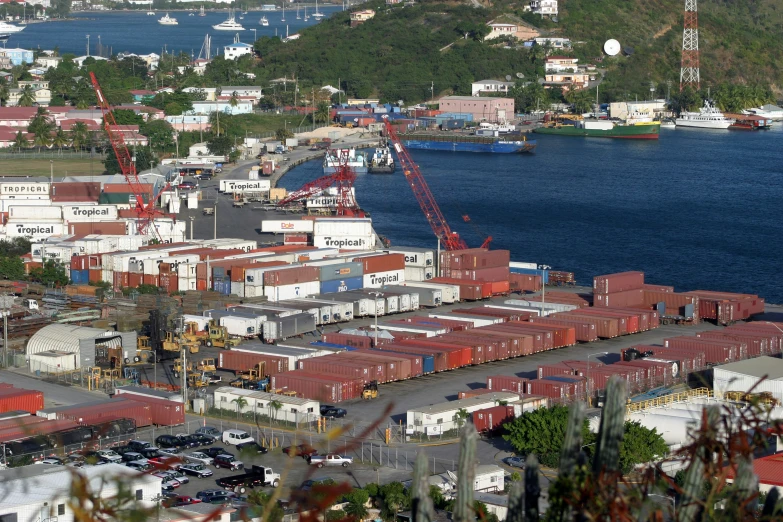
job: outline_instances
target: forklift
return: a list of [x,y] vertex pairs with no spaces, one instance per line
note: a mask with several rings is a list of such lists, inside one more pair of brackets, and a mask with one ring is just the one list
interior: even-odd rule
[[[178,358],[174,360],[174,364],[171,366],[172,374],[174,378],[179,378],[182,372],[183,372],[183,368],[182,359]],[[193,365],[190,361],[185,366],[185,370],[189,373],[193,371]]]
[[203,372],[216,372],[216,362],[214,358],[207,358],[199,361],[196,366],[196,370]]
[[375,399],[378,397],[378,384],[377,380],[373,380],[365,385],[362,394],[362,399],[366,400]]
[[184,330],[181,336],[190,344],[201,344],[207,339],[209,335],[207,331],[202,331],[198,330],[198,323],[192,321],[184,323]]
[[183,347],[187,347],[190,354],[195,354],[199,352],[199,343],[197,342],[187,341],[182,337],[175,338],[174,333],[170,331],[167,331],[161,345],[165,351],[179,352]]
[[240,344],[240,339],[231,337],[228,333],[226,327],[217,325],[214,321],[210,321],[208,328],[208,336],[205,341],[206,347],[215,347],[227,349],[230,349]]

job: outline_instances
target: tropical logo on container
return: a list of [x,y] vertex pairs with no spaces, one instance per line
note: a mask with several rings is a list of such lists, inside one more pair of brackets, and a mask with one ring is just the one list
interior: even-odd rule
[[366,242],[364,239],[351,239],[339,238],[325,237],[324,242],[326,246],[341,248],[344,247],[358,247],[365,246]]
[[374,274],[370,274],[370,284],[378,284],[382,285],[388,283],[399,282],[400,278],[398,273],[390,273],[392,274],[387,274],[380,276]]
[[16,229],[17,234],[22,235],[26,235],[47,234],[51,235],[54,234],[54,225],[44,226],[33,226],[21,224],[16,224]]
[[110,208],[83,208],[75,207],[70,210],[74,216],[90,217],[101,216],[110,216]]
[[418,255],[405,255],[404,259],[405,261],[405,263],[417,263],[418,261]]
[[261,186],[261,184],[257,182],[255,183],[229,183],[228,186],[230,190],[238,190],[255,189],[259,189]]

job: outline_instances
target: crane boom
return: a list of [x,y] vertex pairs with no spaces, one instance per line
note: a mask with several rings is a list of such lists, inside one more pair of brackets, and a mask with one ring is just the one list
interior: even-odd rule
[[[118,130],[116,120],[94,73],[90,71],[90,77],[103,117],[104,129],[115,153],[120,169],[136,200],[135,211],[139,219],[138,230],[140,235],[153,234],[161,239],[157,229],[153,224],[155,217],[163,214],[154,207],[156,201],[153,194],[146,193],[136,171],[135,159],[131,154],[127,146],[122,132]],[[144,202],[144,195],[148,195],[148,202]]]
[[467,249],[467,245],[456,232],[452,231],[440,209],[422,174],[401,142],[395,130],[387,118],[384,122],[388,136],[395,149],[404,174],[417,200],[435,235],[439,238],[445,249],[449,251]]

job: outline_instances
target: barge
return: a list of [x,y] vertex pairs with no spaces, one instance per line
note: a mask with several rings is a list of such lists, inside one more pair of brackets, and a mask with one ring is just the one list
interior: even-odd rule
[[524,136],[518,135],[496,136],[482,136],[452,133],[407,133],[398,135],[406,149],[417,150],[427,150],[461,152],[506,153],[530,153],[534,151],[536,146],[536,141],[528,139]]

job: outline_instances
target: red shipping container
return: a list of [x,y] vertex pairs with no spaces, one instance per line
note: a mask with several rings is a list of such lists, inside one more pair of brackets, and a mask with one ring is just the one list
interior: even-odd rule
[[264,272],[264,285],[275,286],[280,286],[307,282],[318,281],[320,274],[320,267],[295,267],[284,269],[271,270]]
[[510,284],[508,280],[502,280],[498,281],[493,281],[489,282],[490,286],[490,292],[492,296],[507,295],[510,293]]
[[628,325],[629,334],[633,328],[637,332],[645,331],[649,330],[650,315],[657,312],[650,310],[646,310],[630,307],[607,307],[599,309],[602,311],[611,313],[625,318]]
[[114,282],[114,288],[125,288],[129,287],[129,272],[113,272]]
[[551,336],[541,332],[527,331],[512,326],[508,326],[509,323],[501,323],[503,324],[489,326],[483,328],[496,332],[507,333],[511,335],[526,336],[530,338],[530,344],[525,344],[524,348],[528,348],[533,351],[527,352],[523,351],[522,355],[529,355],[552,349],[551,344]]
[[554,364],[546,364],[538,366],[537,377],[539,379],[552,376],[571,376],[578,375],[578,371],[572,367],[562,363],[556,363]]
[[99,182],[54,182],[51,188],[51,200],[54,202],[66,202],[81,203],[92,202],[97,203],[99,199],[101,191],[101,187]]
[[576,344],[576,335],[575,328],[570,326],[559,326],[527,322],[521,322],[511,321],[505,324],[526,329],[529,331],[537,331],[548,332],[552,334],[553,348],[559,348],[567,346],[571,346]]
[[352,259],[353,262],[362,263],[363,267],[363,273],[367,274],[383,272],[395,270],[403,270],[405,267],[405,258],[404,254],[398,253],[392,253],[383,255],[360,257]]
[[532,317],[529,322],[540,324],[569,327],[574,329],[576,341],[583,342],[589,342],[596,341],[598,338],[595,325],[592,323],[583,321],[576,319],[568,319],[566,318]]
[[112,235],[126,235],[126,223],[123,221],[97,221],[93,222],[84,222],[68,223],[68,234],[79,235],[84,236],[93,234]]
[[534,379],[526,382],[526,392],[527,394],[544,396],[559,401],[565,401],[577,398],[574,384],[572,383]]
[[595,325],[596,329],[596,333],[599,338],[613,338],[619,336],[619,329],[618,325],[621,319],[615,318],[604,318],[595,316],[583,315],[578,314],[582,310],[573,310],[575,311],[553,314],[546,317],[559,318],[589,322]]
[[346,376],[362,380],[362,384],[366,384],[373,380],[377,380],[380,382],[386,382],[383,376],[380,377],[370,368],[371,364],[363,364],[352,361],[337,360],[334,356],[324,356],[304,359],[297,362],[298,370],[321,375],[339,375]]
[[488,394],[493,392],[485,388],[476,388],[478,389],[467,391],[460,391],[457,396],[458,400],[468,398],[478,397],[482,395]]
[[483,268],[504,267],[508,267],[510,260],[510,252],[507,250],[497,250],[489,251],[483,248],[477,248],[475,249],[469,249],[453,251],[441,252],[440,257],[440,268],[443,270],[474,270]]
[[478,329],[485,334],[509,339],[513,342],[510,343],[510,356],[513,357],[534,354],[534,335],[530,335],[512,332],[499,331],[493,328],[493,326],[487,326]]
[[497,336],[489,335],[476,329],[468,331],[464,334],[479,339],[483,339],[489,346],[493,346],[493,353],[489,354],[494,357],[487,360],[504,360],[511,357],[512,349],[512,340],[508,338],[501,338]]
[[206,291],[207,289],[207,283],[206,279],[197,279],[196,284],[196,290],[202,291]]
[[604,310],[591,308],[589,309],[583,309],[567,312],[567,315],[581,318],[586,317],[602,319],[604,320],[609,319],[616,321],[617,335],[627,335],[629,331],[627,318]]
[[528,380],[514,376],[508,376],[496,375],[494,376],[487,376],[486,381],[487,389],[495,392],[502,391],[507,391],[520,394],[521,395],[525,393],[525,384]]
[[43,422],[45,422],[47,419],[43,417],[38,417],[33,414],[23,417],[19,417],[10,419],[0,420],[0,430],[19,428],[26,426],[29,426]]
[[355,358],[365,361],[378,363],[386,365],[387,369],[387,375],[395,380],[406,380],[422,374],[422,360],[421,356],[410,355],[406,354],[382,354],[375,350],[354,350],[354,351],[338,354],[344,358],[350,354]]
[[261,377],[271,374],[283,373],[289,371],[289,358],[270,355],[249,353],[230,350],[228,351],[220,351],[218,354],[218,368],[224,370],[233,371],[235,375],[240,372],[246,371],[256,367],[261,362],[265,363],[264,373]]
[[456,270],[454,269],[445,271],[444,276],[456,279],[463,279],[481,282],[485,282],[509,280],[509,269],[507,265],[506,267],[496,267],[473,270]]
[[514,408],[511,406],[496,406],[487,409],[479,410],[472,412],[472,420],[476,430],[480,433],[487,432],[491,432],[501,428],[506,423],[514,419]]
[[640,288],[644,283],[644,273],[636,271],[623,272],[598,276],[594,277],[593,289],[594,293],[607,294]]
[[18,410],[27,412],[34,415],[38,410],[43,409],[44,394],[40,391],[11,387],[0,388],[0,413]]
[[478,341],[442,336],[428,339],[436,343],[441,343],[452,346],[463,347],[470,351],[470,361],[469,365],[483,364],[486,360],[486,356],[487,348],[485,344]]
[[521,274],[515,273],[510,273],[509,278],[510,290],[516,292],[538,292],[542,290],[542,277],[538,275]]
[[659,302],[663,302],[665,306],[667,315],[685,315],[685,306],[689,304],[693,305],[695,315],[694,322],[698,324],[699,302],[698,296],[679,293],[661,292],[656,292],[644,290],[644,305],[650,307],[655,308]]
[[730,342],[694,337],[681,336],[681,337],[663,339],[664,347],[694,349],[704,351],[708,363],[721,364],[742,359],[741,352],[740,343],[736,341]]
[[79,426],[76,422],[69,420],[45,420],[45,422],[16,428],[10,428],[0,431],[0,442],[8,442],[20,440],[40,435],[46,435],[60,431],[72,429]]
[[751,358],[770,354],[769,347],[769,343],[768,339],[762,337],[721,331],[712,331],[708,332],[702,332],[695,334],[700,338],[743,342],[747,347],[747,355]]
[[340,402],[360,398],[364,387],[362,380],[338,375],[323,376],[299,370],[270,376],[270,389],[277,391],[293,391],[300,397],[327,402]]
[[611,293],[607,294],[597,293],[594,294],[594,307],[618,307],[639,306],[643,304],[644,300],[644,290],[640,289],[633,289],[624,291]]
[[101,269],[91,269],[90,268],[88,278],[89,276],[89,282],[94,283],[101,282],[102,278]]
[[472,365],[472,351],[469,347],[453,345],[437,342],[431,339],[406,339],[398,342],[403,346],[412,346],[426,348],[430,348],[447,353],[448,369],[454,369]]
[[672,286],[661,285],[649,284],[643,284],[641,288],[647,290],[655,292],[668,293],[674,293],[674,287]]
[[135,273],[131,272],[132,273],[128,273],[128,287],[132,288],[136,288],[143,284],[143,274],[139,273]]
[[450,278],[441,277],[432,279],[427,282],[452,284],[460,287],[460,300],[465,301],[472,301],[479,300],[491,297],[492,293],[492,287],[491,283],[474,282]]
[[[592,299],[592,294],[589,295],[589,300],[581,295],[558,291],[549,291],[545,297],[545,301],[551,303],[566,304],[575,306],[579,308],[586,308],[590,306]],[[525,299],[532,302],[542,302],[542,296],[538,295],[536,296],[525,296]]]
[[283,243],[286,245],[307,245],[309,241],[308,234],[290,234],[286,233],[288,234],[284,234],[284,239]]
[[424,324],[439,325],[447,328],[451,331],[462,331],[473,328],[473,323],[468,321],[464,321],[453,319],[436,318],[417,316],[413,316],[404,319],[405,322],[417,324]]
[[377,350],[382,353],[389,352],[404,354],[415,354],[431,356],[433,357],[434,372],[441,372],[451,369],[449,365],[449,355],[447,351],[423,347],[407,346],[390,343],[381,345]]
[[177,426],[185,423],[185,413],[183,403],[170,400],[131,394],[114,395],[114,400],[126,400],[148,405],[150,408],[152,423],[158,426]]
[[145,274],[143,277],[143,282],[145,285],[158,286],[158,276]]
[[124,401],[128,404],[119,404],[115,401],[111,401],[105,404],[98,404],[81,407],[77,405],[64,411],[57,412],[57,419],[69,419],[83,425],[90,425],[113,419],[126,418],[134,420],[137,428],[142,427],[150,426],[152,422],[150,407],[147,405],[131,401]]

